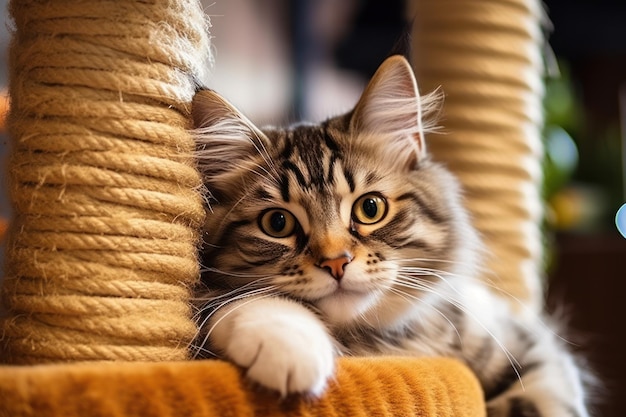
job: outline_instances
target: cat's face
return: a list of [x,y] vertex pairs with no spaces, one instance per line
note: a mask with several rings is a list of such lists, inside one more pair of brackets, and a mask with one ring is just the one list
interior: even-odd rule
[[204,277],[205,282],[240,290],[237,294],[254,293],[281,293],[307,302],[317,307],[332,324],[344,324],[376,316],[377,320],[393,321],[393,317],[415,303],[415,298],[426,295],[440,272],[451,271],[465,254],[463,240],[470,236],[467,220],[457,201],[457,185],[448,172],[426,158],[415,81],[406,61],[396,57],[384,62],[353,111],[319,125],[302,125],[283,130],[259,130],[214,92],[200,92],[193,106],[196,124],[205,128],[199,148],[201,164],[207,186],[214,198],[206,225],[204,263],[210,270]]

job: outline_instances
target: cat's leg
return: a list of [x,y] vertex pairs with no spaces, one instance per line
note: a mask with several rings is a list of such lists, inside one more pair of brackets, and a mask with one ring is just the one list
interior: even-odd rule
[[476,285],[471,282],[449,282],[441,282],[433,292],[436,296],[424,297],[413,314],[406,314],[406,327],[381,334],[378,350],[383,353],[403,352],[420,356],[439,355],[456,357],[466,363],[474,372],[481,383],[488,404],[488,417],[589,417],[585,403],[584,372],[575,362],[564,341],[534,311],[528,310],[513,311],[505,300],[494,295],[481,285]]
[[324,325],[315,314],[303,305],[284,298],[273,297],[269,298],[247,299],[231,303],[217,311],[209,321],[207,328],[211,348],[221,353],[228,359],[247,370],[247,377],[265,387],[277,391],[284,396],[291,393],[302,393],[315,396],[321,395],[334,371],[335,351],[333,340]]
[[514,324],[518,345],[510,349],[514,363],[508,363],[496,373],[496,378],[485,387],[488,400],[488,417],[589,417],[584,401],[585,397],[582,372],[571,355],[565,348],[562,341],[542,324],[538,323],[531,332],[528,327],[522,328]]
[[[530,310],[512,311],[508,303],[483,288],[466,286],[463,290],[462,309],[457,309],[455,332],[449,332],[451,350],[468,364],[480,379],[487,399],[489,417],[588,417],[585,402],[585,391],[583,385],[583,372],[566,346],[566,342],[551,329],[541,316]],[[442,304],[439,311],[446,311],[446,307]],[[453,343],[457,337],[460,343]]]

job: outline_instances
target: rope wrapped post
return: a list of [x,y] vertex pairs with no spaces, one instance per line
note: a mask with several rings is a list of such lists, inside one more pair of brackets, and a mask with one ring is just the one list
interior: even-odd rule
[[540,131],[543,123],[542,100],[544,92],[542,78],[543,10],[537,0],[411,0],[409,10],[410,16],[415,18],[413,38],[414,67],[422,89],[427,92],[441,86],[446,96],[441,122],[445,133],[431,139],[428,146],[437,159],[446,163],[460,178],[466,192],[466,204],[473,216],[474,224],[482,235],[488,248],[487,267],[492,273],[485,276],[502,294],[528,302],[537,309],[542,305],[540,273],[542,253],[540,226],[542,211],[540,193],[542,144],[540,138]]
[[204,212],[200,193],[201,181],[193,160],[194,141],[188,131],[190,104],[195,88],[194,78],[202,77],[209,59],[208,23],[198,0],[131,1],[97,0],[87,2],[79,0],[13,0],[9,7],[16,26],[10,51],[10,98],[9,130],[12,148],[8,167],[14,216],[8,238],[2,296],[9,315],[2,327],[2,360],[14,364],[96,360],[158,361],[184,359],[195,329],[190,312],[188,287],[198,279],[197,245]]

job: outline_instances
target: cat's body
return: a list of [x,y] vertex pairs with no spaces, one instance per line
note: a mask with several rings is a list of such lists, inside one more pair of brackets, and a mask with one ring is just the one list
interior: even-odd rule
[[381,66],[353,111],[318,125],[302,125],[284,129],[259,130],[212,90],[199,93],[194,101],[194,120],[199,129],[199,161],[214,202],[208,216],[204,264],[208,269],[203,278],[199,347],[246,368],[248,378],[281,393],[321,394],[332,376],[336,355],[367,355],[444,356],[456,357],[470,366],[481,381],[489,406],[489,416],[587,417],[580,372],[557,336],[534,314],[522,308],[512,313],[508,304],[487,288],[480,267],[481,244],[460,201],[458,183],[446,169],[428,157],[423,139],[422,106],[427,113],[429,100],[421,104],[411,69],[403,58],[393,56]]

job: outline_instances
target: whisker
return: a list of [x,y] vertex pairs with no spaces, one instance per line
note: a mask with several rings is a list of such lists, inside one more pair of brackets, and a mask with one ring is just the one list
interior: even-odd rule
[[406,263],[424,262],[433,263],[437,263],[455,265],[464,267],[474,269],[481,273],[483,275],[496,275],[493,271],[488,268],[475,264],[475,263],[456,260],[443,259],[429,258],[424,258],[416,257],[410,258],[406,257],[404,258],[398,257],[400,258],[390,258],[390,260],[399,264]]
[[[463,345],[463,341],[457,327],[444,313],[434,306],[430,305],[431,308],[445,320],[448,322],[456,334],[459,341],[461,345]],[[419,297],[412,296],[411,294],[408,294],[401,290],[396,288],[392,288],[390,289],[394,294],[402,296],[406,299],[410,300],[411,299],[415,300],[419,300]]]
[[[254,280],[244,284],[225,293],[222,293],[218,295],[213,295],[216,291],[207,288],[204,293],[209,295],[204,297],[200,296],[192,296],[190,301],[199,302],[212,300],[216,300],[222,298],[228,298],[232,296],[247,290],[256,287],[262,288],[269,282],[274,278],[271,276],[259,276],[259,278],[254,279]],[[196,294],[201,293],[201,290],[196,290]]]
[[[273,172],[275,176],[272,176],[271,172],[266,171],[269,176],[275,184],[278,184],[278,179],[280,176],[272,159],[267,150],[263,141],[255,134],[257,141],[252,141],[253,145],[257,151],[264,161]],[[260,147],[256,144],[259,143]]]
[[[214,308],[212,312],[206,316],[198,326],[200,330],[205,327],[205,326],[212,316],[227,304],[249,298],[253,297],[252,299],[237,305],[222,316],[210,327],[199,345],[201,347],[207,344],[211,333],[220,322],[229,315],[241,307],[253,301],[277,295],[280,293],[276,291],[276,286],[273,286],[251,291],[231,298],[221,303],[221,304]],[[197,357],[197,354],[193,357]]]
[[[207,300],[201,307],[197,308],[195,314],[193,314],[192,318],[200,327],[204,326],[206,319],[211,317],[212,313],[208,314],[201,323],[199,320],[205,315],[207,311],[215,312],[215,311],[232,301],[233,301],[260,293],[264,292],[266,288],[261,287],[259,288],[252,288],[245,292],[232,292],[227,295],[220,295]],[[199,301],[205,301],[204,299]]]
[[[447,295],[437,290],[437,286],[429,282],[422,281],[418,282],[416,277],[399,274],[396,283],[397,285],[408,288],[415,289],[435,295],[439,297],[444,301],[447,302],[456,307],[473,319],[492,339],[501,350],[509,362],[523,388],[523,384],[521,379],[521,375],[519,371],[521,368],[521,364],[499,339],[495,335],[491,330],[480,321],[472,311],[465,307],[461,301]],[[419,299],[419,297],[412,296],[416,299]]]
[[[256,175],[263,179],[268,179],[272,182],[276,182],[276,180],[271,172],[266,168],[262,165],[255,162],[252,167],[241,164],[233,164],[234,167],[248,172]],[[258,168],[261,171],[257,171]]]
[[202,357],[212,356],[217,358],[218,356],[216,353],[202,346],[201,346],[193,344],[189,347],[191,348],[193,353],[192,356],[193,360],[198,358],[198,356],[202,355]]
[[455,285],[454,285],[446,278],[444,276],[454,277],[456,275],[447,272],[429,268],[413,267],[400,267],[399,272],[408,272],[412,275],[421,275],[434,276],[438,278],[443,282],[454,292],[460,295],[461,294]]
[[206,345],[211,334],[216,327],[223,320],[235,311],[251,302],[262,299],[278,295],[278,293],[272,290],[276,288],[268,287],[264,291],[260,291],[256,294],[252,295],[247,295],[238,297],[235,299],[227,301],[223,303],[216,309],[203,321],[203,325],[221,308],[226,304],[231,302],[243,300],[243,299],[253,297],[253,298],[242,303],[237,305],[233,308],[227,312],[214,323],[208,330],[204,338],[203,338],[201,346]]
[[[200,301],[205,303],[197,309],[197,313],[193,316],[194,320],[205,311],[209,309],[213,309],[213,307],[216,303],[220,303],[222,299],[226,299],[227,301],[237,299],[237,298],[247,294],[251,295],[258,291],[268,288],[267,283],[270,282],[273,277],[269,276],[261,276],[261,277],[240,286],[227,292],[217,295],[210,295],[207,297],[192,297],[191,299],[196,306]],[[211,289],[206,291],[210,293]]]
[[[511,301],[525,313],[532,315],[542,328],[566,343],[571,343],[557,333],[550,325],[546,323],[539,311],[520,298],[489,280],[439,270],[432,268],[413,266],[400,266],[399,271],[408,273],[411,275],[430,275],[435,276],[446,282],[451,289],[458,294],[461,295],[454,285],[444,278],[444,276],[451,277],[457,277],[465,281],[469,281],[477,283],[493,291],[497,294],[503,297],[503,299]],[[413,258],[413,260],[429,260],[426,258]],[[436,260],[439,262],[449,262],[454,263],[454,261]]]
[[203,242],[203,244],[207,247],[209,247],[213,249],[222,249],[223,247],[216,244],[207,242]]
[[240,273],[236,272],[226,271],[216,268],[212,267],[208,267],[202,271],[207,272],[214,272],[221,275],[238,278],[260,278],[258,279],[267,278],[272,278],[272,275],[262,274]]
[[249,196],[249,191],[248,193],[244,193],[239,200],[235,202],[229,210],[224,215],[221,222],[220,221],[219,229],[222,229],[224,225],[228,220],[230,216],[233,212],[239,205],[243,201]]
[[[259,286],[256,282],[252,282],[243,286],[223,294],[212,297],[206,300],[199,298],[193,299],[196,301],[207,301],[198,311],[194,316],[195,317],[201,315],[205,311],[210,309],[213,310],[217,310],[227,303],[241,298],[246,296],[250,296],[267,289],[268,288],[273,288],[275,287]],[[220,303],[221,303],[219,307],[215,308],[214,305]],[[258,286],[257,289],[253,286]]]

